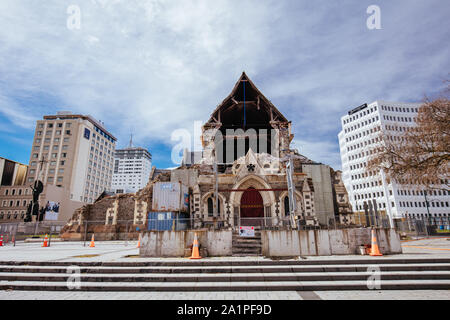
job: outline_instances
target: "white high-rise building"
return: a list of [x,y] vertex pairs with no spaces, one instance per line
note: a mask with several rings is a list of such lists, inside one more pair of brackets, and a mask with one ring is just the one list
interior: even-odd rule
[[114,166],[114,170],[112,182],[112,190],[117,193],[134,193],[145,187],[148,183],[151,174],[152,156],[150,152],[143,148],[133,146],[131,138],[129,147],[122,149],[117,149],[115,153]]
[[391,220],[406,217],[421,219],[425,218],[433,224],[438,224],[442,221],[447,221],[450,214],[450,192],[441,190],[427,190],[399,184],[393,181],[387,182],[383,172],[374,172],[366,173],[365,169],[373,148],[379,143],[379,136],[381,132],[391,137],[393,141],[400,141],[400,137],[407,128],[416,125],[415,121],[421,104],[415,103],[404,103],[376,101],[370,104],[365,104],[348,112],[349,113],[341,118],[342,130],[338,135],[342,165],[342,178],[349,195],[350,201],[354,212],[363,212],[365,204],[377,207],[378,211],[385,211]]

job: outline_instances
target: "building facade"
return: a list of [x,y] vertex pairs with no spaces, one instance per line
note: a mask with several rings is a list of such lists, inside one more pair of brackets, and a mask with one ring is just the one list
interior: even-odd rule
[[0,223],[4,222],[23,221],[26,213],[27,207],[32,198],[31,189],[26,184],[26,175],[28,166],[15,161],[10,160],[0,157]]
[[48,115],[37,121],[30,159],[27,177],[27,183],[29,184],[38,179],[42,181],[44,185],[53,185],[68,190],[70,200],[85,203],[93,203],[102,192],[111,188],[116,138],[104,128],[103,124],[89,116],[72,114],[68,112],[60,112],[56,115]]
[[44,187],[39,197],[40,208],[46,208],[44,220],[56,220],[62,222],[69,220],[75,210],[87,203],[92,203],[106,190],[110,190],[113,171],[114,155],[116,138],[105,129],[103,124],[89,116],[72,114],[68,112],[60,112],[55,115],[47,115],[37,122],[28,166],[18,164],[15,169],[10,165],[11,161],[0,161],[0,168],[9,172],[7,175],[2,173],[3,184],[14,180],[14,184],[0,187],[0,223],[23,221],[29,204],[32,200],[32,186],[36,180],[40,180]]
[[[184,151],[182,164],[177,169],[160,171],[153,166],[148,185],[134,194],[119,194],[108,196],[93,204],[88,204],[78,209],[64,228],[62,237],[69,239],[81,239],[83,235],[83,227],[88,220],[104,221],[103,230],[96,224],[95,229],[96,235],[105,239],[117,239],[125,229],[138,230],[149,228],[149,219],[158,213],[158,220],[176,213],[182,220],[180,224],[189,228],[208,228],[231,229],[241,226],[259,226],[269,228],[312,227],[329,226],[336,214],[333,198],[333,183],[332,170],[329,166],[315,162],[303,156],[296,150],[289,147],[294,136],[291,131],[291,122],[263,95],[244,72],[230,93],[214,111],[202,128],[202,151]],[[175,196],[177,202],[183,200],[189,212],[162,212],[157,210],[171,193],[174,185],[181,183],[188,194],[180,193]],[[163,182],[161,189],[155,193],[153,188],[156,182]],[[341,202],[345,205],[345,197]]]
[[393,141],[400,141],[403,132],[416,125],[415,121],[421,104],[376,101],[370,104],[365,104],[352,110],[346,115],[341,118],[342,129],[338,135],[342,165],[342,178],[348,193],[351,204],[354,212],[363,212],[365,207],[387,214],[391,221],[405,217],[428,219],[433,223],[437,223],[441,220],[447,220],[450,215],[450,195],[448,191],[434,191],[428,192],[416,186],[403,185],[393,181],[387,181],[383,172],[366,172],[367,163],[372,153],[373,148],[381,143],[380,134],[386,135]]
[[24,185],[27,171],[28,167],[27,165],[0,157],[0,186],[11,186]]
[[152,155],[148,150],[138,147],[133,147],[131,140],[129,147],[122,149],[116,149],[114,157],[114,168],[111,187],[112,191],[119,194],[122,193],[134,193],[143,188],[148,184],[152,166]]

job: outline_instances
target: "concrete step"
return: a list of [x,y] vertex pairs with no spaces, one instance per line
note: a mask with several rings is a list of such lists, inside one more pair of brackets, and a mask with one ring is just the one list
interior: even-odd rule
[[186,267],[205,266],[209,267],[220,266],[280,266],[308,266],[347,265],[378,265],[393,264],[402,265],[415,264],[419,265],[434,264],[450,264],[450,258],[395,258],[385,256],[381,257],[352,257],[352,259],[339,258],[333,259],[324,259],[306,258],[285,260],[255,259],[249,259],[235,260],[237,259],[221,260],[207,259],[197,260],[181,259],[177,261],[164,261],[157,259],[150,261],[126,261],[122,262],[116,261],[112,262],[90,261],[0,261],[0,266],[70,266],[75,264],[79,266],[92,267],[150,267],[154,266],[169,267]]
[[233,238],[232,241],[233,245],[235,243],[262,243],[261,239],[255,238],[247,238],[243,239],[241,238]]
[[[146,291],[319,291],[360,290],[370,290],[367,281],[291,281],[287,282],[271,281],[256,281],[252,282],[244,281],[210,282],[128,282],[124,283],[116,282],[81,282],[81,287],[75,291],[113,291],[117,292]],[[450,290],[450,280],[442,280],[380,280],[380,290]],[[67,282],[44,282],[22,281],[0,281],[0,290],[52,291],[68,291],[74,289],[69,287]]]
[[[89,274],[81,273],[79,276],[81,282],[226,282],[247,281],[251,282],[258,281],[351,281],[365,280],[374,275],[370,272],[322,272],[312,273],[292,273],[280,274],[244,273],[220,274],[173,274],[169,273],[163,274]],[[411,271],[408,272],[403,271],[399,272],[380,272],[380,280],[435,280],[439,279],[446,280],[450,280],[450,271],[427,271],[423,272]],[[72,273],[61,274],[55,273],[0,273],[0,281],[60,282],[66,281],[72,277]]]
[[259,238],[260,240],[261,236],[261,232],[256,232],[254,233],[254,237],[244,237],[240,236],[238,232],[234,233],[232,235],[233,238]]
[[241,243],[237,243],[233,245],[232,250],[234,250],[236,248],[256,248],[261,249],[262,247],[262,245],[260,244],[252,244],[248,245],[250,244]]
[[261,250],[252,248],[254,249],[235,248],[237,249],[233,249],[232,253],[235,258],[236,256],[236,254],[241,254],[243,258],[244,256],[245,258],[245,254],[248,254],[253,256],[256,257],[261,255]]
[[255,248],[260,250],[261,252],[262,245],[260,244],[251,244],[241,243],[237,243],[233,245],[232,250],[236,249],[237,248]]
[[[368,269],[374,266],[373,264],[357,264],[353,265],[277,265],[223,266],[156,266],[134,267],[85,266],[80,266],[80,272],[84,274],[205,274],[216,273],[227,274],[231,273],[235,274],[240,273],[261,273],[265,274],[298,272],[302,273],[335,272],[367,272]],[[405,272],[412,271],[420,272],[427,271],[450,271],[450,263],[434,264],[388,264],[378,265],[379,270],[383,272],[388,272],[401,271]],[[0,265],[0,273],[7,273],[61,273],[66,274],[69,266],[26,266]],[[76,265],[75,262],[70,265]]]

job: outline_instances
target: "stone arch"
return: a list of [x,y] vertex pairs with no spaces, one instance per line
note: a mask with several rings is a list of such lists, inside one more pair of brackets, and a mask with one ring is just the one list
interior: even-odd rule
[[[261,177],[256,175],[247,175],[242,179],[235,184],[232,190],[253,188],[258,189],[269,189],[273,188]],[[236,215],[239,215],[239,212],[235,212],[235,208],[239,208],[243,192],[239,192],[232,191],[230,194],[230,198],[229,202],[231,206],[230,224],[234,220]],[[276,199],[274,191],[264,191],[260,193],[263,199],[264,208],[270,206],[271,210],[271,216],[275,218],[275,209]]]
[[[207,202],[209,197],[214,197],[214,193],[215,192],[211,191],[202,196],[201,199],[201,206],[202,210],[201,213],[203,218],[208,218],[208,204]],[[226,200],[225,196],[220,193],[218,193],[219,203],[219,217],[224,218],[225,216],[226,204]]]
[[[297,190],[295,190],[296,199],[297,203],[297,214],[302,214],[303,216],[303,207],[304,209],[303,201],[303,197],[301,193]],[[285,211],[284,202],[285,197],[288,196],[288,191],[283,191],[280,195],[280,196],[279,200],[281,205],[280,212],[281,216],[284,216]]]

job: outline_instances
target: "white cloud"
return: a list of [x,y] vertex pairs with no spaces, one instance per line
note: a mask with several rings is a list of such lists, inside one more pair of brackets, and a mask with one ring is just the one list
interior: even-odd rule
[[[0,112],[18,125],[70,105],[74,112],[88,113],[105,122],[107,127],[125,144],[132,129],[136,144],[152,145],[155,141],[170,144],[170,134],[174,129],[185,128],[191,131],[195,120],[206,120],[214,108],[229,93],[243,69],[252,78],[266,96],[292,121],[296,138],[307,143],[312,159],[336,165],[340,159],[336,153],[340,117],[352,107],[379,99],[388,100],[416,99],[428,91],[448,67],[449,46],[444,28],[449,10],[437,1],[387,3],[381,6],[383,30],[368,31],[366,27],[366,7],[372,3],[362,1],[346,2],[331,2],[229,1],[95,0],[79,2],[81,13],[81,30],[69,30],[66,26],[68,4],[57,0],[41,2],[5,0],[0,3],[0,94],[19,111],[13,113],[0,103]],[[29,105],[16,97],[24,94],[39,101],[42,92],[54,96],[50,107]],[[323,149],[314,147],[321,144],[333,159],[326,161]]]
[[305,156],[314,161],[329,165],[336,170],[341,170],[340,154],[337,148],[336,143],[325,141],[308,141],[300,139],[294,139],[292,145],[293,148],[298,150],[300,154]]
[[[10,122],[16,126],[21,128],[30,129],[34,128],[37,117],[32,115],[32,112],[26,108],[22,107],[18,105],[13,101],[6,97],[2,95],[0,90],[0,114],[7,118]],[[7,128],[3,128],[3,124],[1,129],[0,127],[0,131],[13,132],[12,130]]]

